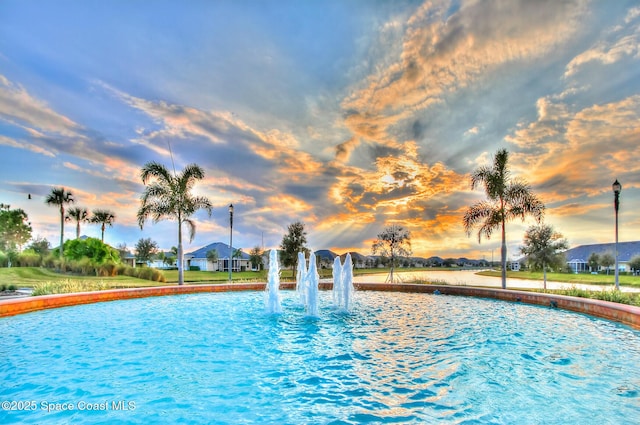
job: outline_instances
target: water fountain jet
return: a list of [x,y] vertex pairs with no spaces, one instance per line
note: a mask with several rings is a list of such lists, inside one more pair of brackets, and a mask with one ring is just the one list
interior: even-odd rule
[[309,258],[309,265],[305,280],[307,293],[306,300],[306,312],[308,316],[318,317],[319,313],[318,306],[318,300],[319,290],[318,286],[319,280],[319,275],[317,271],[315,256],[313,252],[311,252]]
[[281,298],[279,289],[280,283],[279,275],[280,273],[278,259],[278,254],[277,250],[271,250],[269,260],[268,282],[265,289],[265,311],[268,313],[282,313]]
[[296,291],[301,306],[307,306],[307,300],[306,277],[307,273],[306,262],[305,256],[303,252],[299,252],[298,255],[297,271],[296,280]]

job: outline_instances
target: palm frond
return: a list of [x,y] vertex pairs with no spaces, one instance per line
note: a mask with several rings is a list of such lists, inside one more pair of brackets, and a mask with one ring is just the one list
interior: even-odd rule
[[141,177],[143,184],[147,184],[148,181],[152,178],[156,178],[170,184],[171,180],[172,182],[173,177],[164,165],[154,161],[152,161],[145,164],[141,170]]

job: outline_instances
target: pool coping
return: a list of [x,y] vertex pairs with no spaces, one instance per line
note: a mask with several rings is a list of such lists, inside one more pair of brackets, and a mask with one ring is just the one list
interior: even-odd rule
[[[422,293],[432,293],[436,291],[444,295],[456,295],[495,299],[506,301],[547,306],[581,313],[622,323],[636,329],[640,329],[640,307],[593,299],[515,290],[468,286],[396,283],[355,283],[356,290],[365,291],[376,291]],[[92,303],[148,297],[213,292],[248,291],[264,291],[266,283],[205,284],[118,289],[99,291],[14,298],[0,301],[0,317],[7,317],[42,310]],[[290,290],[295,288],[295,283],[280,283],[280,289]],[[328,290],[332,288],[332,283],[320,283],[320,289]]]

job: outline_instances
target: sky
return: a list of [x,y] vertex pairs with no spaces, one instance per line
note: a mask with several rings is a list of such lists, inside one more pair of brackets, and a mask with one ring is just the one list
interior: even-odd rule
[[[469,206],[486,198],[482,188],[471,189],[470,172],[491,162],[498,149],[508,149],[512,177],[525,179],[546,207],[544,221],[567,238],[571,246],[614,241],[613,181],[622,182],[619,241],[640,239],[640,1],[530,0],[432,1],[334,0],[228,0],[202,1],[2,0],[0,12],[0,202],[26,210],[35,236],[59,245],[59,211],[43,201],[53,188],[62,187],[73,194],[78,207],[110,209],[117,219],[105,232],[105,243],[133,248],[140,238],[150,238],[165,250],[177,245],[177,225],[175,221],[146,222],[142,230],[135,219],[144,187],[139,174],[145,162],[156,161],[178,171],[195,162],[206,174],[193,192],[209,198],[214,208],[210,217],[202,210],[195,215],[196,237],[185,241],[185,253],[214,242],[229,242],[229,203],[234,205],[233,246],[245,250],[278,247],[290,224],[299,221],[305,225],[309,249],[371,254],[371,244],[388,225],[403,224],[411,233],[412,252],[417,256],[499,258],[500,233],[487,240],[466,234],[461,219]],[[517,259],[526,229],[535,222],[529,219],[507,224],[508,257]],[[82,224],[81,234],[100,238],[99,225]],[[65,238],[75,238],[75,224],[65,224]]]

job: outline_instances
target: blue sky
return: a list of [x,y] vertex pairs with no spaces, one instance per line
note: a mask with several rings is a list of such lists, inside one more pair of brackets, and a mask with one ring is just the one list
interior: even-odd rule
[[[184,248],[188,252],[215,241],[229,241],[228,204],[234,203],[234,245],[249,251],[253,246],[278,247],[289,223],[301,220],[306,226],[310,248],[370,253],[372,240],[388,225],[401,222],[411,231],[414,255],[490,257],[500,238],[481,241],[465,234],[461,219],[467,207],[485,196],[481,190],[470,191],[469,172],[489,162],[499,148],[509,149],[514,176],[525,178],[547,207],[546,219],[574,245],[613,241],[614,234],[612,182],[617,178],[623,184],[620,219],[620,240],[640,240],[640,4],[636,1],[330,1],[63,1],[3,0],[0,11],[0,202],[26,210],[37,235],[55,244],[59,237],[59,215],[43,201],[52,188],[62,186],[73,193],[78,207],[111,209],[117,216],[113,227],[106,230],[105,242],[133,247],[140,238],[150,237],[166,250],[177,243],[175,222],[149,223],[140,231],[135,218],[143,188],[139,169],[151,159],[172,167],[171,150],[176,170],[195,162],[204,168],[207,177],[194,190],[214,203],[213,215],[196,214],[197,238]],[[508,224],[509,255],[515,258],[529,221]],[[81,233],[99,237],[99,226],[84,225]],[[65,237],[75,237],[73,224],[67,223]]]

